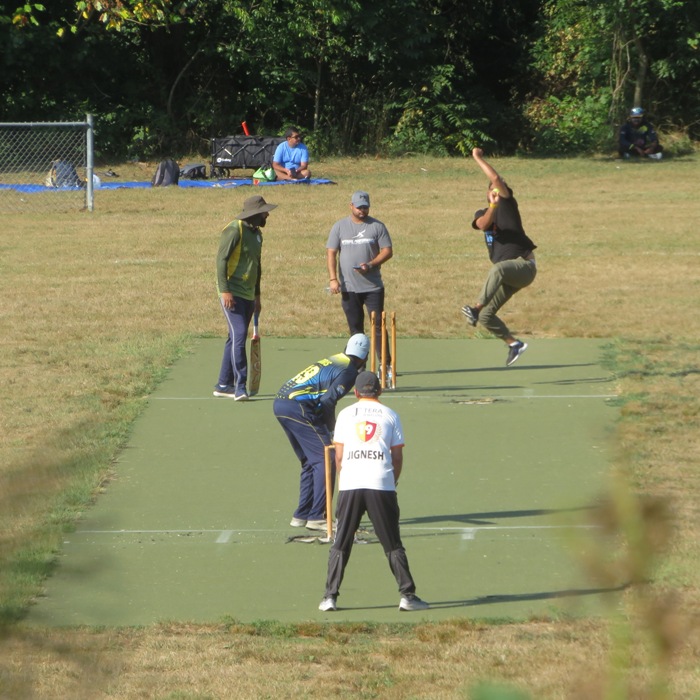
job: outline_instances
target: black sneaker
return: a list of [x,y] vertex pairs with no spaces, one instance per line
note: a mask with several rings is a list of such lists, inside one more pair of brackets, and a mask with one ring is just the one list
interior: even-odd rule
[[508,353],[506,365],[509,366],[516,362],[522,353],[524,353],[528,346],[527,344],[523,342],[518,340],[513,344],[509,346],[509,351]]
[[478,321],[479,309],[472,307],[468,306],[464,306],[461,310],[466,318],[468,323],[472,326],[476,326]]

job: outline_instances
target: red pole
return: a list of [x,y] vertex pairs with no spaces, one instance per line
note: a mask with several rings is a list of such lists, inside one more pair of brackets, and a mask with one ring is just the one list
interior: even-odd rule
[[241,124],[243,131],[246,136],[248,136],[251,134],[250,133],[248,129],[247,122],[245,121],[244,120]]

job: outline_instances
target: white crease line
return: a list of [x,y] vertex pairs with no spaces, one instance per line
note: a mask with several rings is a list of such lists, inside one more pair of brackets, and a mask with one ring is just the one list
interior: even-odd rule
[[461,533],[461,540],[476,540],[476,535],[479,531],[500,530],[540,530],[563,529],[594,529],[598,527],[594,525],[534,525],[530,526],[489,526],[463,527],[449,527],[427,528],[407,526],[401,526],[401,532],[422,530],[431,532],[450,531],[457,533]]
[[[184,529],[142,530],[138,529],[130,530],[125,529],[115,530],[77,530],[74,534],[78,535],[85,534],[103,534],[108,535],[131,534],[179,534],[218,533],[217,543],[228,543],[235,533],[245,534],[269,532],[277,533],[281,530],[277,528],[261,528],[259,529],[233,529],[229,530],[209,529]],[[512,526],[478,526],[472,527],[456,526],[444,527],[438,526],[428,527],[405,525],[401,525],[401,531],[419,531],[435,532],[450,531],[466,533],[475,533],[479,531],[492,530],[566,529],[578,529],[595,528],[595,525],[534,525]]]
[[[456,400],[473,401],[495,401],[503,399],[524,399],[528,400],[533,399],[585,399],[592,398],[596,399],[607,398],[618,398],[618,394],[590,395],[530,395],[532,394],[504,395],[477,396],[457,395],[453,396],[446,394],[441,394],[439,398],[450,397]],[[390,394],[388,398],[422,398],[422,395],[399,394],[395,395]]]
[[209,529],[161,529],[144,530],[136,529],[130,530],[126,529],[114,530],[77,530],[72,534],[77,535],[120,535],[124,534],[147,535],[151,534],[156,535],[183,534],[187,535],[194,534],[208,534],[213,533],[218,535],[215,543],[222,544],[226,544],[230,542],[234,534],[275,533],[279,533],[279,529],[271,528],[261,528],[259,529],[241,529],[231,530]]
[[490,526],[462,527],[457,526],[453,527],[423,527],[419,526],[401,525],[401,531],[410,530],[443,531],[466,531],[475,532],[485,530],[516,530],[539,529],[577,529],[594,528],[599,527],[594,525],[534,525],[512,526]]
[[226,532],[219,529],[133,529],[120,529],[116,530],[77,530],[76,533],[95,534],[179,534],[184,533],[188,534],[193,533],[219,533]]
[[543,399],[562,399],[566,400],[591,399],[616,399],[620,396],[616,394],[588,395],[531,395],[527,394],[507,395],[500,395],[496,394],[487,396],[479,395],[437,393],[442,390],[437,390],[433,393],[427,392],[423,394],[409,394],[399,393],[395,394],[388,391],[382,394],[383,400],[388,401],[399,399],[424,400],[429,399],[448,400],[454,403],[476,404],[482,402],[486,405],[491,405],[501,401]]
[[[443,398],[447,397],[457,399],[462,399],[468,401],[488,400],[492,401],[504,399],[510,400],[515,399],[610,399],[620,398],[618,394],[586,395],[525,395],[521,394],[515,395],[502,395],[480,396],[453,395],[442,393],[437,393],[445,390],[436,389],[432,396],[430,390],[420,394],[407,394],[399,392],[394,394],[391,390],[384,393],[384,398],[402,399],[437,398]],[[210,400],[210,397],[155,397],[151,396],[149,400],[166,401],[189,401]]]

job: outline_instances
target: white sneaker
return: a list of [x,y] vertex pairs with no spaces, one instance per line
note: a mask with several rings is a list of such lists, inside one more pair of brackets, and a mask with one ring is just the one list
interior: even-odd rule
[[311,530],[315,530],[326,531],[327,529],[327,520],[308,520],[305,524],[306,528]]
[[336,599],[331,596],[329,597],[324,597],[319,605],[319,610],[324,612],[333,611],[337,611],[336,603]]
[[399,606],[399,611],[415,611],[429,609],[429,604],[418,597],[414,595],[409,597],[405,596],[401,598]]
[[[392,389],[394,388],[393,379],[393,371],[391,366],[387,366],[385,373],[385,378],[386,388]],[[376,374],[378,379],[381,381],[381,370],[378,370]]]
[[649,159],[660,160],[663,158],[663,153],[660,152],[656,153],[648,154]]
[[217,384],[213,392],[213,396],[218,397],[235,398],[235,391],[234,387],[227,385],[219,385]]
[[290,526],[293,527],[306,527],[307,523],[307,520],[301,519],[294,517],[293,517],[290,522]]
[[527,343],[525,343],[519,340],[516,340],[515,344],[509,345],[509,348],[506,365],[509,366],[516,362],[520,355],[526,351],[528,347]]

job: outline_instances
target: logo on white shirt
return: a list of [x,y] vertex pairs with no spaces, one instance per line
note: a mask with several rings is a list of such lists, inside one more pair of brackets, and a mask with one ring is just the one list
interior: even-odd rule
[[355,424],[355,426],[357,435],[360,440],[364,442],[369,442],[378,436],[377,424],[369,421],[362,421]]

